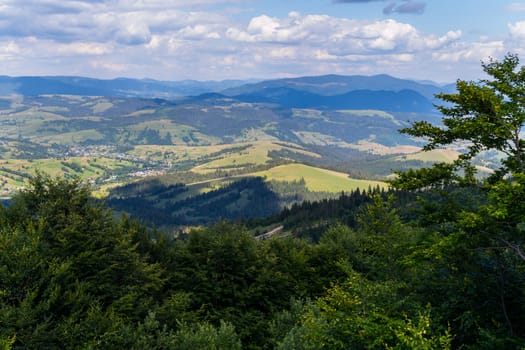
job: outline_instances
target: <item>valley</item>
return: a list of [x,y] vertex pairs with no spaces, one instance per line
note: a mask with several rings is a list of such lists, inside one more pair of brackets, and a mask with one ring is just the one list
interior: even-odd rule
[[[187,187],[187,196],[222,194],[213,192],[233,185],[238,181],[251,186],[250,178],[260,177],[274,186],[268,186],[268,191],[276,190],[277,204],[263,215],[275,213],[292,204],[311,198],[329,198],[358,189],[387,188],[386,182],[395,169],[417,168],[429,162],[454,160],[458,153],[452,150],[437,150],[430,154],[419,155],[422,140],[412,139],[398,132],[415,119],[435,121],[440,118],[432,106],[432,94],[439,91],[438,87],[383,76],[365,77],[322,76],[280,80],[220,87],[225,89],[192,96],[180,95],[182,87],[173,88],[171,96],[166,89],[162,99],[145,94],[137,96],[133,81],[128,81],[129,91],[112,81],[68,80],[62,77],[58,86],[52,78],[47,78],[47,84],[33,85],[27,81],[20,82],[19,90],[0,98],[0,195],[6,199],[22,187],[36,171],[65,178],[78,177],[90,184],[96,195],[116,205],[115,197],[119,200],[120,209],[131,212],[130,205],[144,207],[136,199],[150,200],[156,208],[167,203],[143,193],[127,194],[128,201],[125,205],[117,187],[136,182],[157,180],[166,186],[183,185]],[[233,211],[250,216],[251,202],[244,197]],[[182,222],[203,223],[184,212],[170,212]],[[166,82],[149,81],[150,93],[166,87]],[[303,194],[290,199],[288,186]],[[485,160],[482,165],[490,171],[493,162]],[[232,218],[241,215],[225,213],[221,218]],[[104,96],[90,95],[96,91],[105,92]],[[172,198],[169,205],[173,206],[179,200]]]

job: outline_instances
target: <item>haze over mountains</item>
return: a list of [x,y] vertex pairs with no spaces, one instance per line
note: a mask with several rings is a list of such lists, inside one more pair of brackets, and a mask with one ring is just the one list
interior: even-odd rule
[[122,78],[107,80],[79,77],[58,76],[38,77],[0,77],[0,96],[17,94],[26,96],[45,95],[43,94],[119,97],[132,97],[178,99],[192,95],[191,102],[213,98],[227,97],[244,102],[260,102],[276,104],[286,108],[345,109],[371,109],[402,112],[428,112],[433,110],[434,97],[436,93],[453,91],[453,85],[442,86],[391,77],[387,75],[359,76],[326,75],[322,76],[279,79],[258,82],[238,80],[212,81],[162,81],[147,79],[136,79]]
[[212,91],[220,91],[227,88],[242,85],[247,81],[233,80],[227,80],[218,82],[208,81],[203,82],[190,80],[177,81],[175,82],[144,79],[119,78],[108,80],[70,76],[54,76],[18,77],[0,76],[0,95],[6,95],[17,94],[29,96],[48,94],[78,95],[85,96],[130,97],[148,97],[171,98],[189,95],[196,95]]

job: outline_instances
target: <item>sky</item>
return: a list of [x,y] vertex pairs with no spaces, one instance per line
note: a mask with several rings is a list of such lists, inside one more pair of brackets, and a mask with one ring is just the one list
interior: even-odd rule
[[509,53],[516,54],[525,62],[525,1],[505,0],[186,0],[0,0],[0,76],[70,75],[107,79],[119,77],[144,78],[173,81],[184,80],[267,79],[330,74],[357,75],[387,74],[402,78],[450,83],[458,79],[475,80],[483,77],[481,63],[493,59],[499,60]]

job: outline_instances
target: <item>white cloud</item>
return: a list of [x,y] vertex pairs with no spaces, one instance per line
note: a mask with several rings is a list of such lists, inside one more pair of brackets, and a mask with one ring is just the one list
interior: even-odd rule
[[148,44],[151,39],[151,34],[148,25],[143,22],[139,20],[135,20],[136,16],[131,15],[126,17],[120,25],[116,33],[115,37],[117,41],[122,44],[129,45],[135,45]]
[[232,27],[227,30],[226,35],[230,40],[252,43],[276,43],[293,45],[314,46],[323,48],[333,55],[352,53],[361,53],[379,51],[390,51],[397,50],[410,52],[441,48],[461,38],[461,31],[450,31],[442,36],[429,35],[418,32],[416,28],[409,24],[398,22],[392,19],[376,21],[355,20],[331,17],[324,15],[310,15],[302,16],[296,13],[291,13],[288,17],[281,19],[268,17],[264,15],[253,18],[245,29]]
[[[0,13],[0,37],[15,38],[31,36],[48,39],[58,42],[91,41],[107,42],[115,40],[124,45],[134,45],[148,43],[153,34],[163,34],[167,32],[173,32],[190,25],[200,25],[212,22],[220,22],[224,20],[220,15],[208,12],[180,10],[184,6],[188,7],[188,2],[181,1],[151,0],[146,1],[132,0],[99,0],[89,1],[67,0],[4,0]],[[197,9],[198,5],[213,4],[219,1],[194,1],[191,6]],[[232,2],[221,0],[220,2]]]
[[0,52],[4,53],[5,54],[16,54],[20,52],[20,48],[18,44],[15,41],[11,40],[3,44],[2,42],[0,45]]
[[333,61],[338,59],[338,56],[329,53],[325,50],[320,49],[316,50],[314,52],[313,58],[317,59],[315,60],[326,61]]
[[20,47],[13,41],[10,41],[6,43],[0,43],[0,57],[4,62],[10,60],[15,60],[19,55],[21,51]]
[[509,4],[505,7],[507,11],[514,12],[521,12],[525,11],[525,3],[521,2],[522,3],[511,3]]
[[75,42],[77,43],[60,44],[56,45],[55,49],[58,54],[63,55],[80,55],[97,56],[112,53],[112,48],[110,45],[97,43],[83,42]]
[[89,64],[93,69],[105,71],[111,73],[117,73],[129,71],[129,66],[128,66],[124,64],[114,63],[103,60],[91,60],[93,61],[89,61]]
[[[425,79],[455,80],[458,71],[464,71],[463,65],[479,67],[479,60],[489,56],[496,56],[507,51],[518,52],[525,41],[525,22],[516,22],[508,25],[508,38],[484,38],[474,42],[465,41],[461,31],[453,28],[443,33],[425,33],[415,26],[400,20],[387,19],[369,20],[338,17],[321,14],[302,14],[294,11],[282,17],[258,14],[244,19],[245,13],[216,10],[234,4],[248,10],[251,3],[246,0],[92,0],[5,0],[0,2],[0,57],[6,62],[4,71],[13,75],[42,74],[74,74],[107,77],[115,75],[175,79],[193,78],[198,79],[257,78],[335,73],[342,74],[377,74],[381,73]],[[508,8],[517,12],[520,6],[516,3]],[[440,73],[450,68],[450,76]]]
[[[298,13],[293,12],[287,18],[283,19],[274,18],[264,15],[258,16],[251,19],[246,29],[230,28],[227,31],[227,35],[233,40],[251,42],[269,42],[292,43],[297,42],[301,40],[312,39],[316,24],[318,16],[311,15],[304,17],[299,17]],[[321,17],[329,18],[327,15]]]
[[280,48],[276,48],[269,51],[269,56],[273,58],[278,58],[293,59],[297,57],[297,48],[293,47],[278,47]]
[[458,45],[445,51],[439,51],[432,53],[432,58],[438,62],[442,62],[457,63],[463,61],[474,61],[478,62],[481,60],[486,60],[490,57],[496,57],[505,52],[505,43],[502,41],[492,41],[488,42],[464,43]]
[[182,38],[191,40],[210,39],[220,39],[221,35],[217,32],[205,25],[198,24],[191,26],[187,26],[183,28],[178,32]]
[[226,37],[230,39],[235,41],[246,42],[254,42],[255,40],[250,34],[233,27],[227,29],[225,35],[226,33]]
[[426,48],[431,49],[438,49],[450,43],[458,41],[461,37],[463,33],[459,30],[454,30],[456,31],[448,31],[445,35],[440,37],[432,36],[427,36],[424,40]]
[[162,43],[162,37],[158,35],[152,35],[151,39],[149,43],[145,45],[146,49],[153,50],[159,48]]
[[524,40],[525,38],[525,21],[521,21],[513,24],[509,24],[509,31],[512,38],[519,40]]

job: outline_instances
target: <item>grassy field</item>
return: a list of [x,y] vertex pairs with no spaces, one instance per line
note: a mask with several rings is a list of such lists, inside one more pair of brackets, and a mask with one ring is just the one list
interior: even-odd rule
[[219,158],[198,166],[192,170],[198,173],[210,173],[219,169],[240,168],[251,165],[259,165],[264,164],[271,160],[268,153],[272,151],[277,151],[285,149],[293,150],[295,152],[303,153],[314,157],[319,156],[314,153],[301,150],[296,148],[288,147],[284,144],[278,144],[267,141],[258,141],[260,142],[233,144],[228,147],[240,147],[249,146],[241,151],[221,155]]
[[194,167],[192,171],[202,174],[207,174],[215,172],[217,170],[240,169],[252,165],[260,165],[265,164],[271,160],[268,152],[286,149],[314,157],[319,157],[317,154],[303,150],[296,145],[283,143],[278,144],[270,141],[257,141],[255,142],[245,142],[204,146],[151,145],[135,146],[129,154],[142,159],[147,159],[171,162],[192,161],[196,163],[203,163]]
[[[294,152],[301,152],[316,157],[315,153],[308,152],[292,144],[276,143],[269,141],[203,146],[147,145],[134,147],[128,154],[142,161],[152,161],[163,162],[168,165],[186,161],[192,163],[201,164],[194,167],[190,171],[200,174],[212,174],[218,170],[226,171],[241,169],[246,167],[266,164],[270,161],[269,152],[287,149]],[[73,157],[65,159],[45,159],[23,160],[8,159],[0,160],[0,181],[1,195],[6,196],[14,190],[23,186],[28,177],[32,175],[37,169],[53,176],[77,176],[88,181],[95,181],[99,183],[112,174],[127,173],[132,172],[137,165],[130,161],[101,157]],[[269,180],[286,181],[292,181],[304,178],[307,188],[312,191],[333,192],[350,191],[358,188],[365,189],[376,186],[387,187],[383,182],[352,179],[346,174],[300,164],[289,164],[272,168],[268,170],[244,175],[265,177]],[[197,190],[203,192],[221,187],[227,178],[219,178],[208,181],[203,181],[203,186]],[[61,136],[63,142],[70,141],[70,135],[66,134]],[[106,185],[98,185],[104,194]],[[77,133],[76,139],[82,135]],[[85,134],[92,137],[96,135]]]
[[102,100],[103,101],[97,101],[97,103],[91,105],[92,110],[94,114],[102,113],[108,110],[113,107],[113,104],[111,102]]
[[8,114],[0,114],[0,137],[16,138],[20,136],[30,138],[40,135],[45,123],[54,120],[66,120],[63,116],[56,114],[43,111],[34,108],[23,112]]
[[387,187],[386,183],[378,181],[352,179],[347,174],[320,168],[313,167],[302,164],[288,164],[286,165],[278,166],[268,170],[251,174],[252,175],[266,177],[267,180],[288,181],[296,181],[304,178],[307,188],[312,191],[323,192],[334,192],[351,191],[358,188],[367,190],[370,187],[374,187],[379,186],[383,188]]
[[74,145],[80,142],[84,142],[88,140],[95,141],[103,139],[104,135],[97,130],[93,129],[84,130],[71,132],[66,132],[59,134],[54,133],[49,136],[43,136],[36,139],[37,141],[51,144],[52,143],[64,145]]
[[144,110],[140,110],[124,115],[127,117],[134,117],[146,115],[150,115],[155,113],[157,111],[154,109],[142,109]]
[[54,176],[62,177],[77,176],[86,181],[90,181],[101,180],[113,173],[117,174],[133,167],[132,163],[127,161],[101,157],[71,157],[66,160],[52,159],[44,159],[24,160],[16,159],[0,160],[0,197],[6,197],[12,194],[12,192],[24,186],[28,178],[33,175],[38,171]]
[[[193,144],[200,145],[215,144],[220,142],[220,139],[207,135],[203,134],[193,127],[186,125],[172,122],[171,120],[165,119],[158,119],[149,121],[141,122],[128,127],[128,129],[137,135],[142,131],[148,129],[157,131],[161,137],[166,137],[167,133],[169,132],[171,136],[171,140],[174,145],[182,145]],[[147,112],[142,114],[148,114]]]
[[213,153],[221,152],[227,149],[235,146],[227,143],[222,145],[200,146],[162,145],[143,145],[135,146],[132,151],[127,152],[131,155],[144,159],[149,158],[155,160],[171,160],[171,162],[192,160],[196,161]]
[[[378,117],[388,119],[395,121],[395,118],[389,113],[384,111],[376,110],[339,110],[338,112],[346,114],[350,116],[354,116],[369,117],[373,118],[374,117]],[[397,121],[394,123],[399,124]]]
[[350,144],[342,140],[332,136],[323,134],[317,132],[297,131],[293,133],[304,143],[314,145],[334,145],[341,148],[350,147]]
[[410,154],[396,158],[400,161],[411,160],[418,160],[426,162],[445,162],[449,163],[454,161],[458,157],[460,153],[454,150],[446,149],[448,150],[442,149],[435,150],[424,152],[419,152]]

